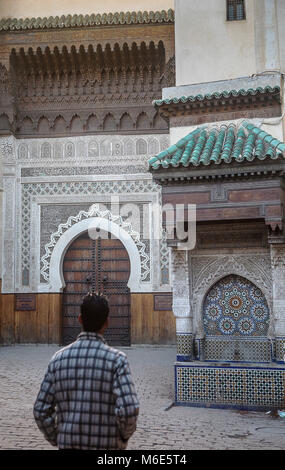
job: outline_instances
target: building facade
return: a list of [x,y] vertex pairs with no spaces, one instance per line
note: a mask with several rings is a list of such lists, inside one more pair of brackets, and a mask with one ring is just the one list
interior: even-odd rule
[[134,13],[128,3],[123,1],[124,11],[117,13],[113,1],[98,4],[98,11],[94,13],[90,2],[83,2],[81,13],[73,1],[55,7],[52,1],[40,11],[27,0],[25,13],[14,0],[0,22],[1,100],[0,131],[3,180],[2,241],[1,342],[45,342],[69,343],[78,333],[77,315],[82,294],[89,290],[106,292],[111,301],[111,327],[108,333],[109,342],[118,345],[177,342],[177,361],[175,365],[176,404],[264,409],[284,406],[285,298],[284,173],[284,118],[285,10],[282,0],[186,0],[146,2]]
[[[149,160],[149,167],[155,181],[162,186],[162,203],[172,208],[172,214],[166,213],[163,218],[172,260],[173,312],[176,319],[177,347],[177,361],[175,365],[175,381],[176,403],[180,405],[264,409],[284,406],[284,332],[284,259],[285,254],[284,221],[284,58],[283,50],[284,12],[282,1],[244,1],[190,2],[182,0],[175,3],[176,86],[163,89],[163,98],[155,101],[154,106],[170,124],[170,147]],[[174,218],[181,205],[185,212],[183,232]],[[196,233],[194,238],[192,227],[191,209],[196,207]]]
[[[111,298],[111,323],[107,335],[110,343],[125,345],[132,343],[166,343],[175,341],[175,323],[171,309],[171,293],[168,249],[159,219],[151,209],[156,206],[158,215],[161,204],[161,188],[154,183],[148,170],[147,159],[169,146],[168,124],[152,105],[152,101],[162,96],[162,87],[175,84],[174,55],[174,9],[127,12],[106,11],[108,1],[94,13],[87,1],[80,15],[76,13],[75,2],[68,2],[71,11],[58,17],[57,7],[52,16],[44,9],[39,17],[11,18],[9,13],[0,23],[1,98],[0,141],[3,176],[1,327],[2,344],[17,342],[34,342],[67,343],[75,339],[79,331],[78,316],[82,295],[90,290],[103,292]],[[169,301],[164,303],[164,293]]]

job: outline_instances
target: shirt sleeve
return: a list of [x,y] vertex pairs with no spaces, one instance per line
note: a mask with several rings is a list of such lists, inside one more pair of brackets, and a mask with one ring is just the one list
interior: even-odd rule
[[139,403],[132,379],[129,365],[126,356],[119,356],[119,359],[117,363],[114,378],[114,389],[113,387],[115,398],[115,413],[117,420],[117,424],[120,436],[123,441],[127,441],[129,439],[136,429],[137,419],[139,412]]
[[50,365],[46,373],[36,400],[35,402],[33,411],[35,420],[37,425],[40,430],[44,435],[46,439],[51,445],[56,446],[57,444],[57,435],[56,414],[55,409],[54,386],[54,379],[52,371]]

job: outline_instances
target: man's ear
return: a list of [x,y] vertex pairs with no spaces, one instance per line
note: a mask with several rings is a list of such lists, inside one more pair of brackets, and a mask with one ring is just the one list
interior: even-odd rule
[[78,320],[81,325],[82,325],[82,318],[81,313],[78,317]]

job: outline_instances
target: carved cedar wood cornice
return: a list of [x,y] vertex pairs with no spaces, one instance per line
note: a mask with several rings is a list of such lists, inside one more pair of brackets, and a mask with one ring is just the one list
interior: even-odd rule
[[[10,68],[9,72],[2,66],[3,81],[0,75],[0,89],[9,89],[15,117],[12,122],[10,113],[3,107],[0,117],[0,130],[9,129],[17,135],[27,136],[52,134],[61,135],[88,132],[142,132],[156,130],[166,131],[169,127],[152,106],[153,99],[161,94],[162,87],[169,83],[174,84],[173,59],[165,64],[165,50],[162,40],[156,46],[153,42],[136,44],[135,42],[130,46],[126,43],[121,47],[116,43],[112,49],[109,43],[103,48],[99,43],[95,48],[91,45],[86,49],[83,45],[76,49],[75,45],[69,49],[65,46],[60,50],[56,46],[52,51],[48,46],[43,50],[39,47],[35,52],[31,47],[26,53],[22,47],[19,51],[12,50],[10,58]],[[0,105],[10,95],[0,91]]]

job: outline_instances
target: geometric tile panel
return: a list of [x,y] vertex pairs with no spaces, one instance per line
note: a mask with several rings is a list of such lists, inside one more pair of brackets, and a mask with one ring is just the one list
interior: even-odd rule
[[225,277],[215,284],[208,293],[205,300],[203,312],[203,317],[204,327],[206,335],[215,336],[237,336],[247,337],[258,336],[256,337],[266,336],[269,324],[269,309],[265,298],[261,290],[248,280],[239,276],[234,275],[230,275]]
[[266,338],[261,338],[259,339],[254,337],[248,338],[241,338],[235,337],[231,338],[211,337],[206,337],[201,343],[201,360],[210,361],[226,361],[249,362],[271,362],[272,358],[271,347],[270,341]]
[[217,408],[230,408],[264,410],[276,407],[280,409],[284,409],[285,397],[285,367],[258,367],[254,368],[243,366],[232,366],[228,367],[210,366],[209,364],[199,365],[175,365],[175,405],[203,406]]
[[284,337],[282,338],[276,338],[275,341],[275,357],[277,362],[281,362],[284,363],[285,361],[285,339]]
[[193,352],[193,336],[194,335],[190,334],[177,333],[176,337],[177,349],[177,354],[180,355],[185,355],[192,356]]

